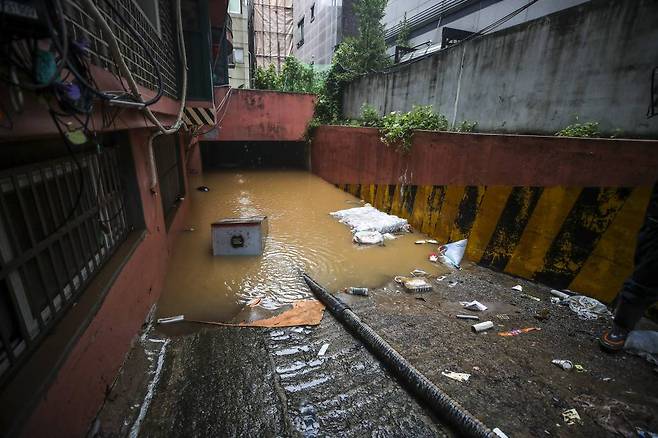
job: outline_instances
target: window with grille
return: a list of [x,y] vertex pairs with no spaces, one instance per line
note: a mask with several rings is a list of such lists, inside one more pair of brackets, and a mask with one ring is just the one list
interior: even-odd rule
[[154,142],[154,148],[160,193],[161,200],[166,223],[169,225],[171,217],[175,212],[180,200],[185,194],[182,161],[180,155],[180,148],[178,142],[178,136],[161,136],[156,138]]
[[0,382],[4,383],[29,355],[84,290],[89,282],[123,241],[132,227],[131,222],[134,212],[127,211],[124,193],[124,171],[120,170],[118,152],[114,147],[0,171]]

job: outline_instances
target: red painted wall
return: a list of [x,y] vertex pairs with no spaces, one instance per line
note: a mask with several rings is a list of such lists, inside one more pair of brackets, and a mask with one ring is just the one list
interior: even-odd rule
[[80,338],[58,373],[57,377],[40,401],[23,430],[23,436],[75,437],[84,436],[104,399],[107,386],[111,385],[131,345],[151,307],[158,299],[162,289],[169,255],[175,239],[182,227],[188,208],[188,201],[183,201],[168,232],[166,230],[159,194],[153,195],[150,190],[150,169],[148,159],[148,130],[132,130],[130,136],[147,232],[146,236],[116,279],[96,316]]
[[419,131],[414,134],[411,153],[403,155],[384,145],[376,128],[358,128],[335,126],[322,126],[316,129],[311,150],[311,166],[314,173],[332,183],[369,184],[466,185],[567,186],[649,186],[658,178],[658,141],[650,140],[585,139],[539,136],[484,134],[467,134]]
[[[203,136],[203,140],[224,141],[302,141],[309,120],[313,117],[315,96],[310,94],[276,92],[264,90],[230,89],[230,96],[224,102],[228,87],[215,87],[215,100],[217,108],[218,128]],[[220,106],[223,101],[224,105]]]

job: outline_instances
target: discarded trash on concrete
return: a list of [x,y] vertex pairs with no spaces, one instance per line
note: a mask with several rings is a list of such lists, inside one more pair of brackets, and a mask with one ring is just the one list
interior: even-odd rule
[[358,244],[369,245],[383,245],[384,241],[384,237],[380,232],[376,231],[359,231],[354,233],[353,238],[353,242]]
[[368,296],[369,294],[369,289],[364,287],[349,287],[344,289],[344,292],[348,294],[360,296]]
[[551,362],[564,370],[568,371],[572,369],[573,369],[573,364],[572,362],[568,360],[555,359],[551,361]]
[[581,418],[576,410],[577,409],[572,408],[567,410],[562,413],[563,419],[567,425],[573,425],[577,422],[581,422]]
[[569,298],[571,295],[568,294],[564,292],[554,289],[553,288],[550,292],[552,295],[562,300]]
[[494,327],[494,325],[492,321],[486,321],[484,322],[478,323],[471,326],[472,331],[476,333],[484,332],[485,331],[490,329]]
[[415,269],[409,273],[415,277],[426,276],[429,274],[425,271],[420,269]]
[[585,320],[595,320],[602,316],[611,316],[610,312],[604,304],[593,298],[581,295],[574,295],[576,296],[571,296],[564,300],[569,306],[572,311],[578,314],[579,318]]
[[407,220],[380,211],[369,204],[366,204],[362,207],[357,207],[329,213],[330,215],[351,228],[353,232],[366,231],[376,231],[380,233],[392,233],[409,231],[409,225]]
[[162,318],[157,319],[157,323],[160,324],[166,324],[179,322],[184,321],[184,315],[179,315],[175,316]]
[[494,428],[493,431],[493,433],[497,435],[500,438],[509,438],[507,435],[498,428]]
[[539,320],[542,321],[548,320],[550,316],[550,310],[549,308],[545,308],[539,311],[534,314],[534,317]]
[[459,314],[455,317],[459,319],[473,320],[477,320],[481,319],[477,316],[475,315],[467,315]]
[[458,283],[455,281],[449,281],[448,283],[448,287],[451,288],[455,287]]
[[539,302],[541,301],[541,299],[535,296],[530,295],[525,293],[521,293],[520,296],[526,298]]
[[318,356],[324,356],[329,346],[328,342],[322,345],[322,346],[318,352]]
[[396,276],[395,281],[400,284],[405,288],[407,292],[428,292],[432,290],[431,284],[423,277],[408,277]]
[[467,239],[463,239],[458,241],[442,245],[438,249],[438,260],[444,264],[448,266],[453,267],[457,269],[461,269],[460,265],[464,255],[467,244]]
[[446,370],[441,373],[441,374],[449,378],[460,382],[464,382],[468,381],[471,376],[471,374],[465,373],[454,372]]
[[469,301],[464,301],[460,302],[460,305],[469,310],[478,311],[483,311],[487,310],[487,306],[483,305],[483,304],[476,300],[475,300],[468,302]]
[[203,192],[208,192],[210,191],[209,187],[203,185],[198,187],[197,186],[197,190]]
[[443,281],[446,277],[447,276],[443,275],[437,278],[437,282],[439,282]]
[[658,331],[638,330],[633,330],[628,336],[624,348],[628,352],[643,358],[654,365],[658,365]]
[[261,255],[263,252],[268,229],[267,216],[252,216],[254,217],[236,218],[230,218],[219,220],[211,225],[212,247],[214,256],[246,256]]
[[550,298],[551,304],[560,304],[562,300],[560,298],[556,297],[552,297]]
[[542,329],[538,327],[525,327],[527,328],[518,329],[514,329],[510,331],[504,332],[499,332],[498,335],[501,336],[506,337],[510,337],[517,336],[521,334],[530,332],[535,331],[539,331]]
[[496,318],[503,320],[508,320],[510,319],[509,315],[505,314],[498,314],[497,313]]
[[430,255],[429,253],[428,260],[431,262],[435,263],[439,261],[439,256],[437,254],[433,253],[431,253]]
[[523,287],[520,285],[516,285],[511,288],[511,289],[521,292],[523,291]]
[[576,364],[575,363],[574,368],[577,372],[585,372],[586,370],[583,366],[579,364]]

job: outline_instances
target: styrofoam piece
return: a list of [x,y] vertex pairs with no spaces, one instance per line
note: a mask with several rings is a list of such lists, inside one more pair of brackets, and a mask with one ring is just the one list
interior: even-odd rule
[[329,213],[330,215],[337,219],[342,223],[350,227],[354,232],[363,231],[377,231],[381,233],[392,233],[404,231],[408,231],[409,225],[407,220],[378,210],[368,203],[361,207],[357,207]]
[[383,244],[384,240],[383,236],[380,232],[376,231],[359,231],[354,234],[353,238],[353,242],[358,244],[371,245],[379,245]]

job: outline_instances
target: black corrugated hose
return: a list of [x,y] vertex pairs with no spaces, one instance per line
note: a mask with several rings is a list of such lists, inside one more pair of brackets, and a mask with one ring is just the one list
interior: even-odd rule
[[358,316],[343,302],[329,293],[309,276],[303,272],[303,278],[315,295],[331,312],[342,323],[369,348],[369,350],[388,366],[395,376],[399,378],[408,388],[413,393],[431,408],[432,412],[440,418],[447,420],[462,436],[473,437],[485,437],[492,438],[497,436],[491,430],[435,385],[414,367],[371,328],[360,320]]

